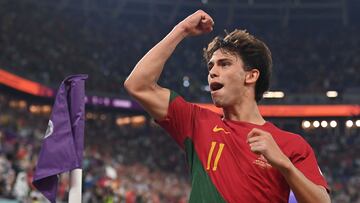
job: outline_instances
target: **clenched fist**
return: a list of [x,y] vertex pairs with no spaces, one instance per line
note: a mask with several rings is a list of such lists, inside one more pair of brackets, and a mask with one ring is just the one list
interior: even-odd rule
[[290,161],[287,156],[283,153],[273,138],[271,134],[265,131],[255,128],[248,133],[247,140],[248,143],[251,151],[257,154],[262,154],[272,166],[278,169],[282,169],[280,168],[285,167],[289,164]]
[[212,18],[205,12],[201,10],[199,10],[189,16],[179,23],[179,24],[176,26],[181,28],[185,31],[186,35],[193,36],[204,34],[211,32],[213,29],[214,22]]

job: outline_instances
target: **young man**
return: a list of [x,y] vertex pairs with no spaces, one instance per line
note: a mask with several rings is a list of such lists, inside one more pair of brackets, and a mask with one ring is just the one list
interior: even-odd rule
[[204,52],[208,65],[209,70],[208,79],[214,104],[223,109],[223,117],[217,114],[187,102],[180,96],[166,88],[160,87],[157,83],[165,63],[176,47],[185,37],[204,34],[212,31],[214,22],[210,16],[203,11],[199,10],[182,21],[161,41],[146,54],[138,63],[124,84],[127,90],[171,135],[186,152],[192,176],[192,190],[189,201],[195,203],[208,203],[227,202],[231,203],[248,202],[287,202],[290,189],[294,192],[298,202],[330,202],[327,183],[321,175],[312,149],[300,136],[283,131],[263,119],[258,110],[257,102],[261,99],[263,92],[268,89],[272,63],[270,51],[264,43],[244,31],[236,30],[229,34],[224,39],[215,38]]

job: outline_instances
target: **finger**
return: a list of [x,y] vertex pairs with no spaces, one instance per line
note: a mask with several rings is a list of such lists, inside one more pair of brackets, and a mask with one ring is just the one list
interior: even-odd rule
[[251,144],[252,143],[259,142],[261,138],[260,136],[253,136],[255,137],[250,137],[247,139],[247,143]]
[[212,26],[214,26],[214,24],[215,24],[213,19],[209,16],[209,19]]
[[202,28],[202,30],[203,32],[201,33],[209,33],[213,30],[212,27],[208,27],[206,28]]
[[263,150],[263,146],[261,144],[255,143],[253,143],[249,145],[251,151],[257,154],[262,154]]
[[213,29],[213,27],[209,25],[202,25],[201,28],[204,33],[208,33],[212,31]]
[[254,142],[256,143],[250,143],[249,146],[252,150],[260,151],[264,149],[264,145],[258,142]]
[[204,20],[211,22],[213,22],[213,20],[211,16],[207,13],[201,10],[199,12],[201,16],[201,20],[203,21]]
[[212,18],[210,16],[206,15],[204,15],[203,17],[202,15],[201,23],[211,26],[213,26],[214,22]]
[[258,147],[254,147],[249,149],[254,153],[258,155],[261,155],[262,154],[260,149],[256,148]]

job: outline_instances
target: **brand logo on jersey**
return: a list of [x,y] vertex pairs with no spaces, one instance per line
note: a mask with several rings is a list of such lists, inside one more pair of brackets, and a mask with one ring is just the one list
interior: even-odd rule
[[226,134],[230,134],[231,133],[227,131],[223,128],[219,127],[217,127],[217,125],[213,128],[213,132],[218,132],[222,131]]
[[273,167],[268,163],[268,162],[263,155],[261,155],[252,163],[258,166],[263,169],[269,169]]

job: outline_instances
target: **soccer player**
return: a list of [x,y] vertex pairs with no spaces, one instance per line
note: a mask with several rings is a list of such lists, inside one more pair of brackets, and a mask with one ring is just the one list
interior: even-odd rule
[[124,83],[126,89],[146,110],[175,140],[186,152],[188,164],[191,171],[192,187],[189,202],[194,203],[214,203],[227,202],[231,203],[248,202],[288,202],[290,188],[294,193],[298,202],[312,202],[317,203],[330,202],[327,184],[319,169],[313,150],[301,136],[283,131],[264,119],[260,114],[257,103],[268,88],[272,64],[271,53],[264,43],[246,32],[241,30],[236,30],[230,33],[224,38],[216,37],[203,52],[208,65],[208,80],[214,105],[223,109],[223,115],[219,115],[188,102],[173,91],[159,86],[157,83],[165,63],[179,43],[186,37],[204,34],[212,31],[214,22],[210,16],[203,11],[199,10],[188,17],[174,27],[172,31],[142,58]]

